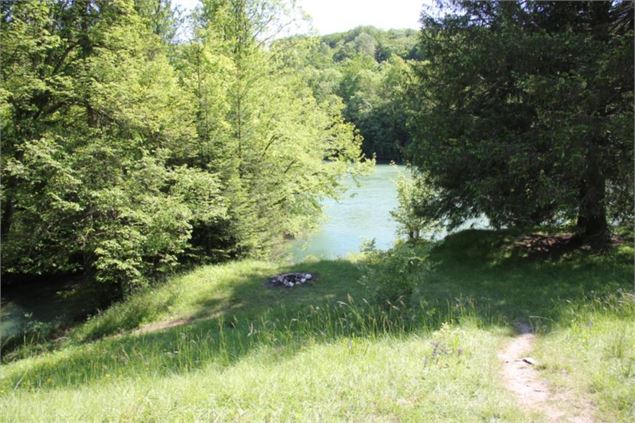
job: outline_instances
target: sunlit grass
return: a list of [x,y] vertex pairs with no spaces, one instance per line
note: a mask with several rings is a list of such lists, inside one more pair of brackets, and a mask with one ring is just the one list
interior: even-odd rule
[[568,312],[552,331],[540,338],[537,353],[539,360],[545,364],[545,375],[557,388],[570,390],[579,395],[591,395],[606,421],[622,421],[626,422],[635,420],[635,298],[631,293],[604,300],[592,299],[585,305],[570,305]]
[[[410,421],[436,420],[469,421],[500,419],[506,421],[523,421],[508,396],[495,382],[497,363],[492,359],[501,334],[492,334],[473,328],[448,328],[429,336],[386,336],[374,339],[351,337],[325,343],[309,341],[298,347],[295,353],[284,347],[261,347],[230,366],[209,363],[195,371],[156,375],[149,371],[130,378],[112,378],[88,386],[42,390],[31,393],[20,390],[9,393],[2,401],[2,419],[6,421],[98,421],[107,420],[144,421],[206,421],[210,420],[287,421],[291,420],[330,421],[336,420],[379,421],[395,420]],[[439,342],[444,345],[442,351],[436,346]],[[29,407],[18,406],[29,403]]]
[[[529,318],[539,331],[539,356],[542,372],[557,386],[565,386],[597,403],[602,420],[630,421],[632,414],[635,314],[630,294],[619,293],[629,288],[633,277],[632,248],[623,246],[605,255],[576,254],[550,262],[517,257],[505,247],[507,235],[473,231],[454,236],[437,248],[400,246],[393,253],[369,260],[314,261],[292,266],[250,261],[202,267],[135,296],[97,316],[48,347],[53,351],[37,355],[27,348],[21,352],[24,358],[3,365],[0,381],[0,421],[402,421],[540,421],[541,417],[524,415],[500,382],[497,351],[510,337],[513,319]],[[312,286],[289,289],[264,287],[267,277],[288,270],[315,272],[317,280]],[[413,285],[410,297],[388,303],[377,297],[378,285],[398,277]],[[393,261],[408,263],[399,273],[388,264]]]

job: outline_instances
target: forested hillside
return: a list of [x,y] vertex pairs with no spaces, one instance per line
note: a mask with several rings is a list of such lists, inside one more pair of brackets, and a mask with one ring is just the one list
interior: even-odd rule
[[80,0],[74,1],[2,2],[2,84],[0,90],[0,112],[2,119],[2,274],[17,277],[46,274],[81,273],[120,295],[182,264],[264,254],[285,235],[294,235],[312,226],[320,212],[318,198],[337,194],[338,176],[361,160],[360,138],[344,119],[343,104],[328,96],[314,95],[311,84],[287,65],[276,48],[264,48],[261,34],[285,20],[284,9],[266,1],[205,0],[191,19],[195,34],[190,41],[174,42],[180,18],[168,0]]
[[344,103],[343,112],[345,119],[355,125],[363,139],[362,149],[367,157],[375,156],[379,162],[402,162],[404,158],[404,147],[410,143],[411,137],[406,126],[405,96],[410,70],[408,62],[420,59],[419,49],[417,43],[417,30],[382,30],[372,27],[359,27],[349,31],[317,37],[293,37],[275,42],[292,56],[289,65],[302,71],[316,98],[335,96]]

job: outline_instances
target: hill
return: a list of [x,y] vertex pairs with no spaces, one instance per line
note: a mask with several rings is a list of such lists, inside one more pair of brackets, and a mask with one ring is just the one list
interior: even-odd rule
[[369,26],[362,26],[348,31],[316,37],[296,36],[281,40],[274,44],[288,57],[294,57],[285,63],[300,70],[311,87],[316,98],[321,99],[332,97],[343,103],[343,116],[356,127],[363,138],[362,150],[367,157],[376,157],[379,162],[402,162],[404,158],[404,148],[412,140],[406,124],[405,91],[409,70],[408,62],[422,59],[417,45],[418,31],[407,29],[382,30]]

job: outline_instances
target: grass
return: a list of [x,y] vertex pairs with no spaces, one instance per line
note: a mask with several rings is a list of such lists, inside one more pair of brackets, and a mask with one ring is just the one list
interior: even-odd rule
[[[254,421],[309,420],[315,421],[354,420],[360,421],[385,420],[421,421],[426,419],[466,421],[472,416],[487,420],[498,418],[508,421],[522,419],[506,394],[498,387],[486,381],[495,379],[496,364],[492,359],[498,337],[473,328],[461,330],[454,328],[434,337],[437,342],[458,342],[470,354],[446,353],[434,358],[434,347],[429,339],[416,336],[342,339],[325,343],[309,342],[294,351],[272,346],[258,348],[231,365],[218,361],[212,361],[195,371],[152,372],[147,370],[133,377],[107,376],[100,382],[79,388],[59,388],[32,392],[14,391],[3,402],[2,419],[22,421],[107,421],[111,420],[154,421],[250,420]],[[430,357],[429,364],[424,364],[425,357]]]
[[591,299],[584,305],[570,305],[559,323],[548,333],[539,339],[537,354],[539,361],[546,363],[544,371],[546,377],[553,385],[561,389],[572,391],[580,397],[591,393],[605,421],[635,421],[635,298],[631,294],[620,298],[612,298],[604,300]]
[[[635,313],[632,296],[619,293],[631,288],[633,277],[633,249],[625,245],[600,256],[577,251],[556,260],[529,259],[511,248],[512,234],[466,230],[434,248],[401,246],[387,254],[376,253],[350,260],[314,261],[292,266],[250,261],[203,267],[139,294],[80,325],[49,346],[52,351],[39,355],[26,347],[3,367],[0,379],[0,421],[458,421],[540,421],[540,415],[526,416],[500,382],[496,352],[512,333],[511,321],[530,316],[540,333],[537,352],[543,374],[556,385],[590,397],[598,406],[598,417],[606,421],[628,421],[633,418]],[[314,271],[319,278],[312,286],[289,289],[264,288],[266,277],[288,270]],[[390,304],[382,296],[395,287],[402,290]]]

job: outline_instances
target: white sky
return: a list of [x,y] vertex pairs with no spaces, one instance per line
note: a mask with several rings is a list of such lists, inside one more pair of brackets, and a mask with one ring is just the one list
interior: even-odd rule
[[[418,21],[424,4],[429,7],[434,0],[298,0],[299,6],[312,17],[312,23],[317,32],[322,35],[345,31],[361,25],[370,25],[384,29],[398,29],[407,28],[418,29],[420,26]],[[189,10],[198,4],[200,0],[173,0],[173,4],[180,5]]]

